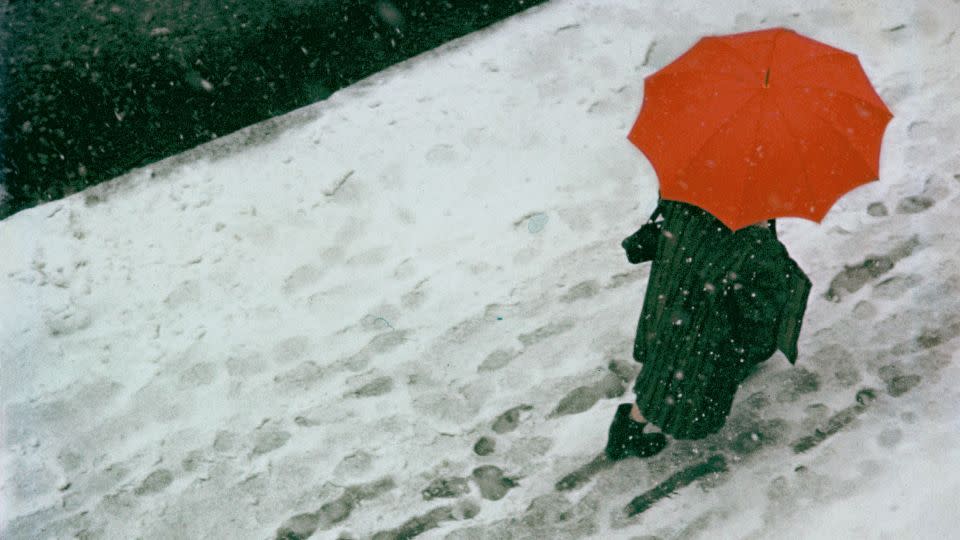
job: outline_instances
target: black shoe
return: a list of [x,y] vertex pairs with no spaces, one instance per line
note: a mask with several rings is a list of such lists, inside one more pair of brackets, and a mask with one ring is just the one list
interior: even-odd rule
[[645,423],[635,421],[629,416],[632,408],[632,403],[626,403],[619,406],[609,430],[608,441],[605,451],[607,458],[614,461],[633,456],[638,457],[649,457],[658,453],[665,447],[667,442],[664,433],[642,433]]

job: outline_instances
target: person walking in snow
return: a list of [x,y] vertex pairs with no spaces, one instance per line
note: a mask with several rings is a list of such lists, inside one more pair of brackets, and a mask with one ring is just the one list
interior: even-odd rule
[[718,431],[723,426],[739,385],[757,364],[769,358],[779,348],[792,363],[797,358],[797,341],[811,283],[777,238],[774,219],[733,231],[705,210],[689,204],[661,199],[648,222],[621,243],[631,263],[653,262],[637,328],[632,357],[643,365],[634,385],[636,402],[620,404],[610,427],[605,453],[610,460],[655,455],[667,445],[666,434],[676,439],[699,439]]
[[[632,263],[653,262],[632,355],[642,366],[634,386],[636,401],[620,405],[610,428],[606,454],[610,459],[653,455],[664,448],[667,435],[680,439],[700,439],[723,427],[738,387],[755,366],[780,349],[793,364],[797,357],[797,341],[811,283],[777,238],[774,218],[792,217],[821,222],[836,200],[855,187],[879,178],[880,148],[884,131],[893,116],[868,79],[856,55],[781,27],[700,38],[689,50],[644,80],[643,105],[627,138],[646,156],[657,175],[661,199],[652,219],[622,243]],[[650,425],[660,427],[660,433],[644,432]]]

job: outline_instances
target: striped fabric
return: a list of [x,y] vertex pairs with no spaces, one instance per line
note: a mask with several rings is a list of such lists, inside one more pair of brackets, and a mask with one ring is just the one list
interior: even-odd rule
[[649,421],[677,439],[699,439],[722,428],[738,387],[754,364],[764,361],[779,348],[794,362],[797,356],[796,343],[810,287],[808,279],[789,256],[771,228],[749,227],[733,232],[710,214],[690,204],[661,200],[662,233],[657,246],[634,344],[634,359],[644,364],[635,384],[638,407]]

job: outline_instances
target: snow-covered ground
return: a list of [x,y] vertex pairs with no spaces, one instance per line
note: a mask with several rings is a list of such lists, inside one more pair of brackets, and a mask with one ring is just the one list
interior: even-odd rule
[[[0,322],[3,422],[0,536],[7,538],[268,538],[405,538],[422,531],[422,538],[951,538],[960,519],[960,244],[955,233],[960,215],[960,72],[960,6],[954,1],[861,3],[811,0],[798,9],[774,2],[625,2],[609,0],[556,0],[396,67],[310,106],[78,194],[0,221]],[[880,180],[845,196],[820,225],[791,219],[780,221],[781,239],[814,282],[795,368],[778,353],[744,384],[725,429],[702,441],[674,442],[654,459],[630,459],[570,478],[601,451],[612,414],[637,369],[629,354],[648,269],[629,265],[618,243],[646,218],[657,196],[654,171],[625,137],[641,103],[642,79],[688,48],[700,35],[782,26],[856,53],[895,117],[884,140]],[[626,503],[677,472],[719,453],[728,471],[703,477],[633,518],[622,512]]]

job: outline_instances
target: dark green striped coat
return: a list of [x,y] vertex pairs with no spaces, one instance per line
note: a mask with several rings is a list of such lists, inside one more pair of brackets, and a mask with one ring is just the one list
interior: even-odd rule
[[657,210],[664,220],[650,223],[622,243],[631,262],[653,261],[634,346],[634,358],[643,365],[635,384],[638,407],[649,421],[677,439],[699,439],[722,428],[738,387],[754,365],[769,358],[779,347],[792,363],[796,361],[798,337],[811,283],[777,239],[774,227],[752,226],[733,232],[712,215],[690,204],[662,200]]

